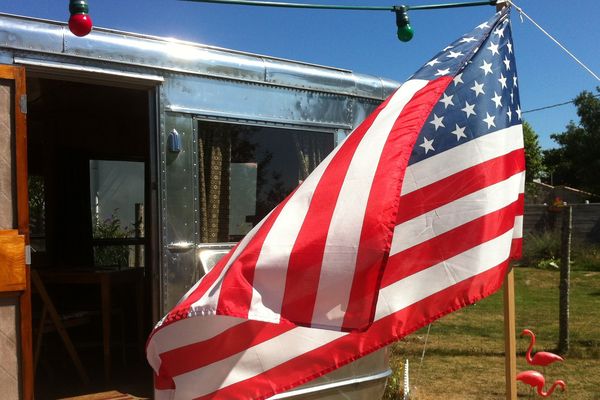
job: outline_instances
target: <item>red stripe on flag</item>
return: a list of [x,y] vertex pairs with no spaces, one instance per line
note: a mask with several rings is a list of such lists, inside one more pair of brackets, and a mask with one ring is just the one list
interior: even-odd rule
[[502,181],[525,169],[524,150],[518,149],[507,154],[490,160],[466,169],[418,190],[402,196],[402,206],[399,212],[397,223],[402,223],[486,187]]
[[510,252],[510,259],[513,260],[519,260],[522,256],[523,239],[521,238],[516,238],[512,240]]
[[175,389],[175,384],[171,377],[154,373],[154,388],[157,390],[166,390]]
[[521,216],[523,215],[524,207],[525,200],[524,193],[519,193],[517,209],[516,208],[515,215],[517,216]]
[[365,213],[351,291],[342,326],[366,329],[374,317],[378,287],[390,249],[396,220],[399,209],[401,187],[412,149],[427,117],[448,85],[452,82],[452,77],[443,77],[432,81],[415,93],[396,119],[383,149],[373,181]]
[[261,321],[247,320],[247,321],[223,331],[213,338],[183,346],[160,354],[161,364],[168,366],[168,372],[168,376],[177,376],[208,365],[234,355],[256,345],[269,340],[294,328],[292,324],[267,324]]
[[242,318],[247,318],[252,299],[254,274],[257,262],[264,242],[270,230],[280,213],[294,193],[294,191],[276,207],[267,218],[244,249],[240,253],[227,272],[221,285],[218,304],[216,310],[218,314],[227,315]]
[[294,322],[298,325],[311,326],[312,317],[318,289],[320,275],[325,247],[331,220],[345,175],[354,154],[361,141],[379,114],[388,104],[392,96],[385,100],[344,142],[324,172],[313,194],[310,205],[290,255],[286,277],[284,296],[281,309],[281,317]]
[[[391,256],[380,286],[386,287],[404,278],[455,256],[483,243],[502,235],[514,226],[514,214],[519,202],[518,200],[505,207],[476,219],[413,247]],[[472,234],[477,231],[477,235]]]
[[435,320],[449,313],[476,302],[496,292],[502,285],[508,262],[505,262],[476,276],[458,283],[402,310],[375,322],[366,332],[349,334],[282,364],[256,376],[221,389],[208,395],[197,397],[196,400],[223,399],[237,400],[241,398],[264,399],[302,384],[327,373],[381,348],[425,326]]

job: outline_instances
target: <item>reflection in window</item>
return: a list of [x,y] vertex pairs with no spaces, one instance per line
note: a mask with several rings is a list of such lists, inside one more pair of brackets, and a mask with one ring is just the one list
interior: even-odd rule
[[143,266],[143,241],[131,246],[131,239],[140,239],[144,237],[143,221],[144,185],[144,162],[97,160],[90,160],[90,192],[94,247],[94,265],[99,266]]
[[321,132],[293,130],[290,129],[198,121],[199,151],[200,231],[201,242],[207,243],[216,242],[238,241],[257,223],[299,185],[333,148],[333,135]]

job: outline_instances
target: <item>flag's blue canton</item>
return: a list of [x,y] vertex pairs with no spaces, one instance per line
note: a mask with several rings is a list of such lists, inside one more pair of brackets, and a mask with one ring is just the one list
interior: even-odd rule
[[472,32],[447,47],[416,73],[412,78],[431,80],[444,76],[452,76],[453,80],[428,117],[420,133],[410,158],[409,165],[435,155],[483,135],[521,123],[521,111],[519,103],[518,83],[508,14],[504,14],[497,22],[495,18],[481,25]]

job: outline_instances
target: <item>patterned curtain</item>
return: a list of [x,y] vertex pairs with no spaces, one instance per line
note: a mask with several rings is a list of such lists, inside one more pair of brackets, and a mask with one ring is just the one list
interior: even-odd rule
[[231,153],[231,142],[230,135],[215,124],[209,127],[199,126],[199,170],[200,214],[201,218],[200,225],[200,239],[202,243],[229,242],[229,236],[228,232],[229,224],[230,171]]
[[323,159],[325,154],[323,150],[322,142],[317,135],[309,134],[305,132],[295,132],[293,135],[299,167],[298,177],[299,181],[303,181],[316,167]]

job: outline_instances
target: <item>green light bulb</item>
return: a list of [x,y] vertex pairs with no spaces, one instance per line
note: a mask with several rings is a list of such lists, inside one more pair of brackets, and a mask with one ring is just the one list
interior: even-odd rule
[[397,34],[398,39],[403,42],[407,42],[411,40],[412,39],[414,35],[414,31],[410,24],[407,24],[400,27],[398,27]]
[[408,10],[407,6],[397,6],[393,8],[396,15],[397,36],[399,40],[403,42],[407,42],[411,40],[414,35],[414,31],[410,24],[408,14]]

